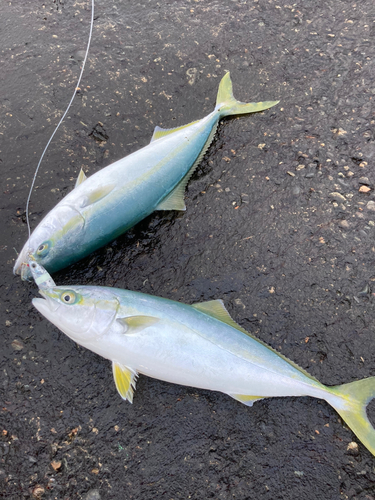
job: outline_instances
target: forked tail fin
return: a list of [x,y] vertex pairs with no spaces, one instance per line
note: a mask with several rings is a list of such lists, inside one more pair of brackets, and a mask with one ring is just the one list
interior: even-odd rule
[[229,72],[224,75],[220,83],[217,96],[216,107],[220,113],[220,117],[257,112],[267,109],[277,104],[280,101],[267,101],[255,103],[243,103],[234,99],[232,88],[232,83]]
[[335,409],[351,429],[372,454],[375,455],[375,430],[367,416],[366,409],[367,404],[375,397],[375,377],[371,377],[366,379],[338,386],[327,388],[329,392],[340,397],[332,399],[328,397],[327,400]]

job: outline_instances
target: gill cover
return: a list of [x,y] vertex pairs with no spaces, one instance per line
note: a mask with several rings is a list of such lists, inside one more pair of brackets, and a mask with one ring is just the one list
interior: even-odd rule
[[66,334],[78,343],[83,344],[88,341],[91,341],[105,334],[115,320],[119,306],[118,299],[111,294],[107,294],[103,299],[103,293],[99,298],[95,292],[94,288],[88,287],[83,288],[79,287],[57,287],[47,290],[39,290],[44,299],[33,299],[33,304],[45,317]]
[[[64,247],[64,252],[60,257],[60,261],[70,260],[72,252],[76,251],[76,247],[80,235],[82,235],[85,224],[85,220],[82,214],[76,209],[68,205],[60,205],[53,210],[41,221],[25,244],[17,259],[13,270],[14,274],[20,274],[23,280],[31,278],[31,272],[25,265],[30,255],[39,263],[43,264],[51,273],[56,265],[54,261],[56,251],[61,253],[61,247]],[[70,239],[75,242],[75,246],[69,244]]]

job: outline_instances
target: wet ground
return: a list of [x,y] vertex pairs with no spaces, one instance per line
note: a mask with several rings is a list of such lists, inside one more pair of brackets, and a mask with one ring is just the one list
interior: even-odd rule
[[[259,114],[223,120],[213,142],[186,191],[187,212],[156,212],[122,237],[54,277],[57,284],[97,284],[127,288],[190,303],[222,298],[235,321],[331,386],[375,375],[375,239],[375,129],[375,6],[373,1],[299,0],[291,5],[276,1],[145,1],[97,0],[92,47],[79,95],[44,159],[30,206],[32,227],[72,188],[81,165],[88,175],[148,143],[156,125],[170,128],[202,117],[213,109],[220,77],[230,69],[236,97],[244,101],[281,99],[279,106]],[[38,158],[71,96],[87,42],[90,14],[88,2],[68,0],[13,1],[1,5],[0,28],[1,49],[0,136],[2,238],[0,248],[1,296],[0,495],[9,500],[32,498],[67,500],[150,499],[354,499],[375,499],[375,460],[327,403],[307,397],[264,400],[249,408],[222,394],[169,384],[140,376],[133,405],[120,400],[112,380],[111,363],[76,345],[40,316],[31,304],[37,287],[11,275],[14,259],[26,240],[25,203]],[[369,405],[369,416],[375,423],[375,404]]]

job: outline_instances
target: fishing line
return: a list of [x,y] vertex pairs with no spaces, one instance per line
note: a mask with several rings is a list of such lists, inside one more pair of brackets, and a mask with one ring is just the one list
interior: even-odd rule
[[80,82],[82,77],[86,62],[88,54],[92,36],[93,25],[94,19],[94,0],[91,0],[91,19],[89,37],[85,55],[79,77],[72,97],[69,103],[67,108],[64,113],[56,127],[43,151],[37,166],[34,174],[26,204],[26,218],[28,230],[29,240],[31,236],[30,222],[29,219],[29,205],[31,196],[40,166],[46,152],[54,136],[64,119],[70,108],[76,94],[79,89]]

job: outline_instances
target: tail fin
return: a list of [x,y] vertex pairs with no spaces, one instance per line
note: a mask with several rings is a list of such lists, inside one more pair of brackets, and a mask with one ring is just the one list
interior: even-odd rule
[[328,388],[329,392],[341,398],[332,400],[327,396],[327,401],[331,404],[351,429],[372,454],[375,455],[375,430],[368,418],[366,412],[366,406],[375,396],[375,377],[371,377],[366,379],[338,386]]
[[232,115],[252,113],[261,111],[269,108],[277,104],[280,101],[267,101],[255,103],[242,103],[234,98],[232,90],[232,83],[229,72],[224,75],[224,76],[220,82],[217,97],[216,105],[221,117]]

